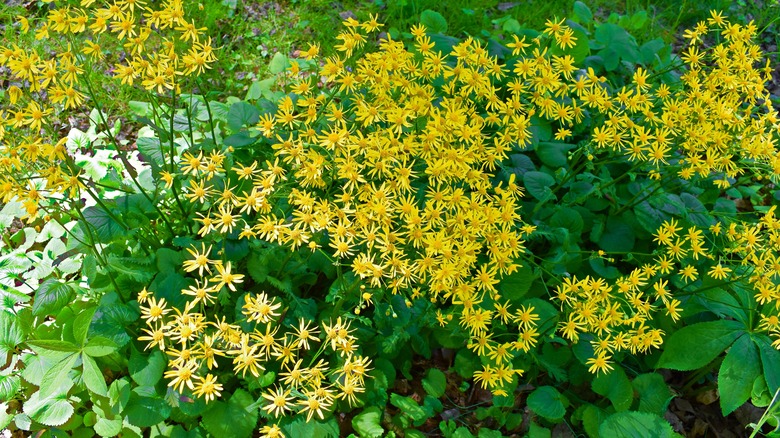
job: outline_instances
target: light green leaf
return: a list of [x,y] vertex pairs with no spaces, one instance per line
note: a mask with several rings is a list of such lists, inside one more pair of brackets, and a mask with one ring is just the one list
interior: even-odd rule
[[329,438],[335,438],[339,437],[339,429],[338,424],[334,418],[324,421],[318,419],[314,419],[308,421],[300,416],[295,416],[297,417],[278,423],[286,437],[306,437]]
[[115,414],[122,412],[129,401],[131,394],[131,386],[127,377],[124,377],[113,381],[108,390],[108,395],[112,409]]
[[[697,323],[683,328],[674,332],[666,342],[663,353],[658,363],[658,367],[666,368],[683,371],[688,371],[698,369],[706,365],[719,355],[740,336],[745,333],[743,325],[737,321],[725,320]],[[697,354],[690,354],[693,350]]]
[[384,430],[381,425],[382,412],[376,407],[370,407],[365,409],[359,414],[352,419],[352,425],[355,430],[359,434],[361,438],[376,438],[381,437],[384,432]]
[[55,279],[48,279],[38,287],[35,294],[32,309],[35,316],[56,314],[63,307],[70,303],[74,293],[73,288],[68,284]]
[[107,338],[99,336],[96,336],[89,339],[82,351],[86,354],[92,357],[100,357],[108,355],[117,350],[117,345],[111,340]]
[[95,431],[99,436],[104,437],[114,437],[118,435],[122,430],[123,422],[121,418],[118,418],[111,420],[102,417],[98,417],[96,423],[93,427]]
[[23,342],[25,338],[24,333],[15,316],[7,312],[0,310],[0,359],[4,364],[6,359],[4,356],[13,351],[17,346]]
[[447,22],[443,15],[437,12],[430,10],[426,10],[421,13],[420,22],[432,33],[445,33],[448,28]]
[[83,369],[82,374],[83,380],[87,388],[94,393],[103,396],[107,396],[108,389],[103,375],[94,359],[92,357],[82,354],[82,359]]
[[44,425],[53,427],[60,426],[68,421],[74,412],[74,408],[68,400],[66,395],[61,395],[51,398],[42,398],[40,391],[33,394],[24,405],[23,410],[32,419]]
[[86,340],[87,334],[97,307],[91,307],[81,311],[74,320],[73,329],[74,340],[80,345],[84,344]]
[[49,397],[53,395],[67,392],[73,384],[73,382],[69,374],[79,357],[77,353],[72,353],[61,360],[45,372],[39,386],[38,394],[42,397]]
[[46,354],[46,352],[75,352],[79,351],[79,347],[69,341],[55,340],[31,340],[27,341],[27,345],[33,347],[34,350],[47,350],[45,351],[41,351],[41,354]]
[[422,385],[426,393],[436,398],[439,398],[443,396],[445,392],[447,380],[445,374],[437,368],[431,368],[428,372],[426,376],[422,381]]
[[0,400],[6,401],[11,399],[19,390],[21,386],[21,380],[19,376],[15,375],[10,375],[6,376],[0,376]]
[[290,65],[287,56],[280,52],[274,53],[274,55],[268,66],[269,70],[272,74],[279,74],[285,71]]
[[629,412],[620,412],[612,415],[602,422],[599,428],[599,435],[603,437],[642,438],[652,437],[657,438],[670,438],[678,436],[673,430],[670,424],[662,418],[653,414],[642,412],[627,411]]
[[721,365],[718,375],[718,390],[720,394],[720,403],[723,415],[728,415],[747,401],[751,394],[754,382],[761,372],[759,352],[757,347],[749,336],[742,336],[731,347]]
[[421,421],[427,418],[425,411],[420,406],[417,402],[409,397],[405,397],[395,393],[392,393],[390,397],[390,401],[392,405],[400,409],[402,413],[408,416],[415,421]]

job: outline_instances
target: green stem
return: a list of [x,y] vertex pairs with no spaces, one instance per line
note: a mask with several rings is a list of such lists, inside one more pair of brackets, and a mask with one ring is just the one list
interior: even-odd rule
[[176,234],[171,224],[168,220],[166,215],[161,211],[155,200],[151,198],[137,179],[137,173],[133,167],[130,164],[125,153],[120,147],[113,134],[111,133],[99,102],[96,96],[89,80],[85,80],[90,97],[94,103],[101,121],[106,127],[106,132],[113,143],[118,155],[120,158],[133,182],[143,196],[150,202],[162,219],[172,236],[175,236]]

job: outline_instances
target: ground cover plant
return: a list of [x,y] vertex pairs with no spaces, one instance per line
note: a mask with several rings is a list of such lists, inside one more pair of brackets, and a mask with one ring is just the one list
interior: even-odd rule
[[[459,14],[476,15],[466,4],[446,16],[418,2],[386,4],[387,24],[374,13],[340,16],[340,32],[327,42],[322,35],[289,53],[277,52],[236,97],[219,88],[220,49],[209,31],[236,3],[81,1],[36,4],[37,15],[17,16],[13,42],[0,48],[4,93],[0,129],[0,223],[4,232],[0,252],[0,426],[23,436],[480,436],[696,436],[721,425],[679,407],[691,400],[714,408],[739,435],[776,435],[780,364],[778,175],[777,143],[780,126],[773,87],[776,58],[764,52],[766,27],[713,10],[682,32],[674,45],[660,37],[633,37],[649,20],[642,12],[600,14],[580,1],[532,26],[508,15],[482,22],[474,33]],[[108,103],[105,88],[136,100]]]

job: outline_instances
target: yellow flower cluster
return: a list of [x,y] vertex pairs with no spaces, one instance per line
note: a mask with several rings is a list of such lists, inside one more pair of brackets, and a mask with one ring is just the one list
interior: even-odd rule
[[[37,47],[0,46],[0,65],[11,70],[11,83],[0,116],[0,201],[7,202],[16,196],[25,204],[28,220],[36,219],[42,200],[65,193],[72,198],[79,198],[78,194],[86,190],[86,177],[69,156],[66,141],[50,123],[52,114],[79,109],[101,84],[90,82],[88,72],[109,68],[103,62],[107,48],[124,49],[127,55],[112,67],[114,80],[132,86],[137,79],[145,89],[162,93],[177,91],[182,78],[203,73],[216,59],[210,38],[201,37],[202,30],[186,19],[182,0],[168,0],[148,3],[140,0],[121,0],[110,2],[82,0],[81,7],[66,7],[50,10],[46,19],[35,28],[35,39],[46,42]],[[30,24],[25,17],[20,17],[22,32],[31,32]]]
[[734,222],[722,230],[723,246],[726,252],[733,260],[733,264],[739,267],[739,277],[745,277],[753,290],[756,307],[761,315],[757,329],[768,332],[774,340],[773,347],[780,349],[780,288],[777,281],[780,276],[780,220],[775,215],[776,205],[763,214],[759,222],[751,224]]
[[[479,378],[485,386],[499,391],[518,371],[511,366],[512,358],[536,345],[538,336],[534,308],[516,308],[501,298],[496,286],[502,276],[517,270],[516,259],[524,251],[522,236],[535,228],[523,225],[517,212],[522,191],[513,176],[501,183],[494,180],[496,170],[514,144],[530,142],[530,118],[535,110],[525,107],[523,87],[506,92],[498,87],[505,68],[472,38],[454,47],[452,60],[435,48],[422,25],[414,28],[416,51],[409,51],[401,41],[382,39],[377,52],[360,55],[353,67],[347,67],[348,58],[361,49],[379,25],[373,20],[363,23],[347,19],[339,48],[344,56],[325,59],[317,73],[326,83],[319,87],[302,63],[293,62],[288,81],[294,96],[287,95],[278,102],[276,112],[264,114],[256,126],[257,133],[273,142],[274,162],[252,162],[226,169],[224,152],[191,152],[182,157],[181,176],[185,177],[186,198],[201,207],[199,235],[240,231],[239,237],[279,243],[294,250],[303,247],[327,253],[362,279],[359,301],[364,308],[373,301],[372,291],[387,290],[405,295],[409,301],[423,298],[442,305],[439,318],[442,325],[455,318],[470,336],[469,347],[490,361]],[[508,325],[516,329],[516,341],[495,342],[491,325]],[[285,198],[290,210],[279,210],[276,199]],[[306,53],[316,59],[316,46]]]
[[[607,371],[612,369],[609,361],[614,353],[627,350],[632,354],[649,352],[653,348],[658,348],[663,342],[663,331],[653,327],[653,321],[662,309],[675,322],[681,317],[681,301],[674,297],[675,290],[674,283],[688,285],[698,280],[700,260],[708,260],[713,258],[705,244],[703,231],[694,226],[683,229],[675,219],[663,223],[654,236],[659,248],[655,251],[653,261],[633,269],[629,275],[620,277],[612,285],[601,278],[566,278],[556,289],[556,298],[565,315],[558,329],[566,339],[576,343],[582,334],[588,333],[594,338],[591,342],[595,356],[588,361],[591,372]],[[708,272],[709,276],[716,279],[724,279],[732,271],[719,263]],[[716,227],[712,227],[711,233],[717,232]]]
[[[715,13],[709,24],[723,31],[725,41],[695,63],[690,49],[683,58],[690,66],[679,88],[651,85],[647,71],[637,68],[630,86],[610,93],[605,80],[590,70],[579,73],[571,56],[550,54],[549,46],[574,43],[567,27],[551,20],[543,34],[532,40],[516,37],[509,45],[515,56],[503,65],[473,38],[454,45],[449,55],[438,50],[423,26],[413,27],[414,47],[388,37],[379,41],[379,51],[357,55],[379,26],[375,20],[363,23],[347,19],[339,48],[343,55],[325,59],[316,73],[325,83],[320,87],[306,70],[312,64],[294,62],[288,77],[290,94],[278,101],[276,111],[263,114],[255,129],[273,144],[274,161],[223,168],[224,153],[186,154],[181,172],[189,178],[188,199],[203,206],[200,234],[241,232],[239,236],[329,252],[340,262],[348,262],[367,287],[405,294],[410,300],[425,298],[442,305],[437,316],[443,326],[455,319],[469,335],[468,347],[486,359],[484,369],[474,374],[476,380],[499,395],[517,372],[512,359],[537,345],[537,315],[530,309],[503,300],[495,286],[502,276],[512,273],[524,248],[522,238],[535,229],[523,223],[517,212],[522,191],[512,177],[502,183],[495,174],[511,149],[531,143],[531,118],[542,117],[557,126],[556,139],[565,141],[589,111],[601,115],[606,122],[592,131],[593,153],[609,150],[627,154],[629,159],[650,163],[655,170],[673,160],[683,178],[721,174],[721,182],[748,168],[771,172],[775,118],[769,110],[763,84],[766,78],[752,68],[762,54],[750,43],[754,29],[731,24]],[[582,332],[596,334],[591,371],[607,370],[614,351],[646,352],[661,345],[663,332],[648,325],[659,307],[675,320],[680,317],[680,300],[673,298],[667,276],[676,275],[685,285],[698,280],[698,258],[708,259],[701,230],[690,226],[681,236],[676,222],[668,222],[658,231],[659,255],[655,262],[638,268],[612,285],[598,278],[570,279],[558,288],[558,297],[567,317],[560,330],[574,342]],[[762,144],[760,153],[747,155],[725,149],[747,138],[750,145]],[[498,342],[493,338],[497,328],[514,330],[517,340]],[[719,263],[708,272],[713,279],[726,278],[732,269]],[[287,198],[290,211],[275,210],[273,199]],[[317,60],[317,46],[305,51],[306,58]],[[703,35],[708,29],[704,23],[696,29]]]
[[[220,397],[223,387],[215,374],[220,362],[231,362],[235,373],[245,377],[247,373],[257,378],[266,371],[278,373],[278,385],[262,394],[266,402],[262,409],[277,418],[292,412],[322,418],[337,400],[345,400],[351,406],[356,404],[358,395],[364,391],[365,379],[370,368],[370,360],[355,353],[358,347],[349,322],[338,318],[334,321],[321,323],[321,328],[300,318],[296,326],[285,329],[282,325],[283,315],[286,311],[277,299],[264,293],[244,295],[242,323],[248,323],[249,329],[216,316],[213,308],[217,294],[223,290],[236,291],[236,285],[243,282],[243,275],[232,272],[231,264],[209,259],[211,248],[190,249],[193,258],[184,262],[184,270],[198,274],[195,284],[180,292],[189,297],[183,309],[170,307],[164,298],[156,299],[153,293],[145,289],[137,295],[142,317],[148,326],[139,340],[147,342],[147,349],[158,348],[170,357],[164,376],[175,391],[182,392],[187,387],[192,394],[210,401]],[[339,365],[331,364],[319,356],[328,351],[338,353]]]
[[627,154],[630,160],[647,162],[658,168],[673,161],[681,178],[688,179],[695,175],[706,177],[715,174],[717,186],[728,188],[733,180],[746,171],[750,171],[759,177],[780,178],[780,162],[775,143],[778,119],[765,84],[772,76],[768,58],[764,67],[756,68],[765,59],[759,46],[754,43],[757,28],[751,23],[745,26],[730,22],[719,13],[713,11],[710,18],[685,34],[688,44],[680,56],[686,68],[679,85],[652,85],[646,72],[640,68],[635,72],[631,86],[619,90],[615,96],[608,96],[601,86],[584,86],[576,95],[585,101],[587,107],[595,109],[607,119],[604,125],[593,130],[592,141],[600,149],[607,148]]

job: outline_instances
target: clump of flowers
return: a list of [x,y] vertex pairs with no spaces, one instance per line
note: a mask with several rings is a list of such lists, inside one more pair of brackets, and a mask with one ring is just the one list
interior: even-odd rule
[[[113,2],[82,0],[79,7],[68,6],[50,10],[45,21],[35,28],[35,39],[42,42],[39,47],[0,46],[0,65],[11,69],[11,83],[0,116],[0,197],[3,203],[15,198],[23,202],[27,213],[24,219],[31,221],[38,217],[40,207],[56,207],[57,203],[48,200],[61,198],[78,199],[82,195],[98,198],[89,178],[73,160],[74,146],[68,144],[67,138],[60,136],[52,122],[54,114],[82,109],[88,103],[100,109],[101,102],[93,100],[100,84],[94,83],[89,72],[109,69],[117,86],[139,84],[146,90],[164,95],[179,92],[179,84],[188,77],[194,77],[208,69],[216,60],[211,40],[202,35],[203,30],[186,18],[183,1],[179,0],[155,2],[121,0]],[[120,59],[106,56],[108,47],[124,49],[128,55]],[[122,149],[114,145],[131,176],[134,171]],[[22,32],[31,32],[30,24],[26,18],[20,16]],[[107,124],[106,115],[98,110],[99,119],[94,122]]]
[[[237,231],[240,238],[265,240],[296,250],[322,251],[342,266],[349,266],[362,283],[353,293],[359,295],[357,313],[386,291],[414,300],[425,299],[440,305],[439,322],[457,321],[469,336],[469,347],[492,363],[477,378],[497,392],[520,371],[512,365],[512,358],[537,344],[535,309],[518,307],[503,299],[496,286],[502,276],[517,270],[517,257],[524,251],[522,236],[535,228],[522,223],[517,212],[522,191],[514,176],[500,183],[495,180],[497,170],[513,145],[528,143],[531,110],[524,107],[518,95],[498,99],[504,68],[472,38],[454,47],[452,56],[435,50],[423,26],[415,27],[416,50],[408,50],[400,40],[381,39],[378,52],[359,55],[354,66],[346,67],[350,58],[359,53],[380,25],[374,20],[362,23],[347,19],[345,32],[339,36],[341,57],[327,58],[316,72],[325,82],[319,87],[307,70],[317,69],[316,62],[294,62],[288,77],[290,94],[278,101],[276,111],[262,115],[255,130],[272,144],[273,161],[247,163],[224,169],[223,153],[215,150],[209,155],[196,151],[184,156],[180,172],[187,197],[199,209],[200,235],[211,238]],[[499,342],[491,338],[493,325],[514,327],[516,340]],[[316,59],[316,46],[307,52],[311,60]],[[286,199],[287,208],[279,208],[277,199]]]

